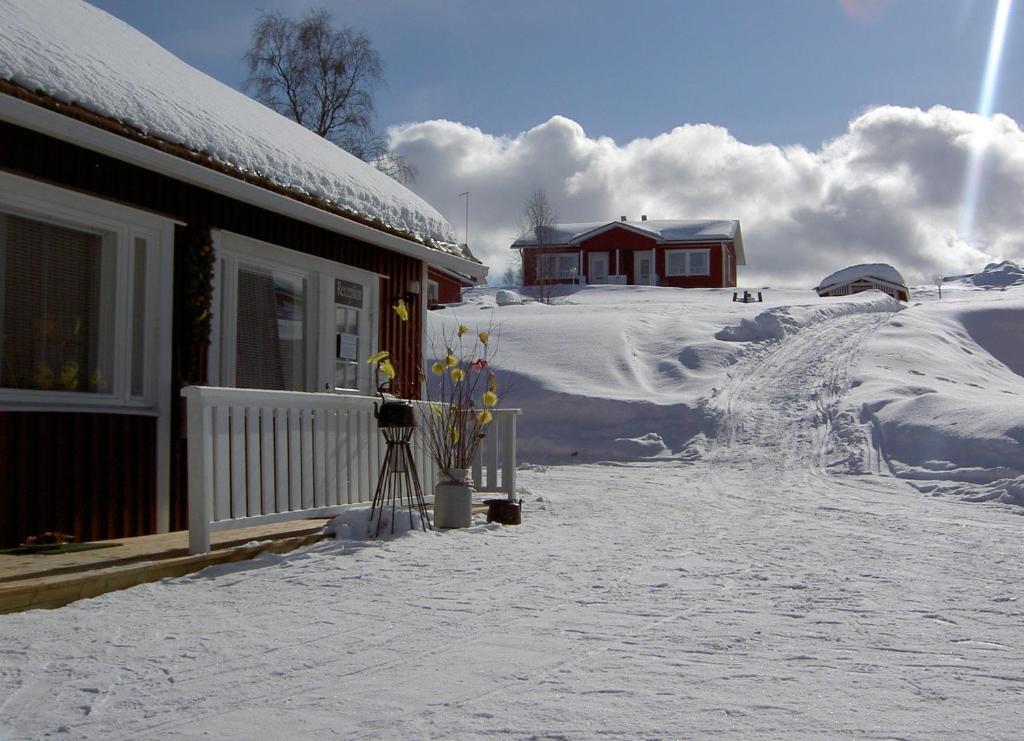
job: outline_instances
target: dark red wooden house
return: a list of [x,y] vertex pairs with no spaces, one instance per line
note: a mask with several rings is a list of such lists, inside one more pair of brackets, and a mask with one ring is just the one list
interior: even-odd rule
[[[68,0],[57,14],[30,0],[11,0],[0,7],[0,183],[0,546],[11,546],[40,531],[59,530],[90,540],[187,528],[184,424],[180,388],[192,384],[306,391],[370,392],[375,382],[364,359],[378,348],[390,349],[406,395],[416,395],[425,324],[428,275],[433,268],[482,280],[487,269],[461,252],[451,227],[435,210],[402,186],[311,133],[185,64],[133,29],[90,5]],[[391,308],[400,296],[410,303],[409,320],[402,323]]]
[[643,215],[639,221],[629,221],[623,216],[619,221],[557,224],[543,227],[517,240],[511,247],[522,251],[523,281],[526,286],[557,283],[644,285],[703,288],[736,286],[737,266],[745,265],[745,256],[739,220],[649,220]]

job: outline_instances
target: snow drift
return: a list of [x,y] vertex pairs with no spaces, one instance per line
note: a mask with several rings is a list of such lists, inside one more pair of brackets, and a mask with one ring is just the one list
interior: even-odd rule
[[[993,292],[966,287],[940,302],[934,289],[918,288],[919,301],[908,306],[875,290],[840,298],[820,298],[810,291],[768,290],[764,304],[736,304],[727,289],[685,290],[650,287],[592,286],[570,289],[554,304],[498,302],[495,288],[468,292],[463,306],[431,315],[431,330],[437,337],[458,322],[494,324],[500,344],[499,375],[506,393],[501,405],[520,408],[520,461],[543,464],[598,461],[693,460],[701,456],[708,440],[721,434],[716,397],[737,375],[762,373],[792,340],[809,332],[840,332],[844,318],[861,316],[877,324],[847,363],[850,387],[839,389],[817,418],[793,422],[826,430],[828,469],[837,474],[891,474],[911,481],[922,491],[1024,504],[1024,330],[1024,288]],[[792,383],[779,368],[779,384]]]

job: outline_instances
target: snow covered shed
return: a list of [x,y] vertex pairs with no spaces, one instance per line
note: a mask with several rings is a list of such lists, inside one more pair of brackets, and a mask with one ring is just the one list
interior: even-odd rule
[[619,221],[555,224],[538,229],[519,238],[510,246],[521,251],[524,285],[567,283],[643,285],[685,287],[730,287],[736,285],[737,266],[746,265],[743,240],[738,220],[648,220],[645,215],[638,221],[629,221],[623,216]]
[[[440,268],[483,280],[487,268],[460,252],[451,225],[425,201],[365,163],[183,62],[123,22],[79,0],[5,0],[0,6],[0,450],[0,546],[10,546],[35,533],[56,529],[86,539],[131,536],[188,527],[182,386],[193,384],[293,391],[333,390],[367,393],[372,387],[371,368],[361,360],[378,348],[390,349],[405,394],[413,394],[422,352],[428,269]],[[413,302],[405,323],[390,308],[400,295]]]
[[845,296],[872,289],[879,290],[901,301],[909,301],[909,291],[901,274],[889,264],[862,264],[845,268],[835,272],[823,279],[815,289],[819,296]]

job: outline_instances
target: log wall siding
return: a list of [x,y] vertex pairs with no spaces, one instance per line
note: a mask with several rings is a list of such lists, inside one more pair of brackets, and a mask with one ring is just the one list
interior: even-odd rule
[[[391,309],[395,297],[407,291],[410,281],[422,281],[422,261],[265,210],[23,128],[0,122],[0,169],[171,217],[187,225],[175,230],[175,257],[200,230],[221,229],[388,276],[380,285],[380,347],[392,351],[402,394],[416,395],[422,317],[416,303],[407,322],[401,322]],[[155,474],[155,434],[138,436],[146,444],[133,447],[129,452],[146,464],[126,461],[115,466],[124,479],[115,485],[94,473],[90,461],[123,460],[126,452],[119,437],[109,430],[140,424],[138,417],[113,414],[80,414],[71,433],[57,430],[59,415],[0,412],[0,518],[0,546],[13,544],[11,538],[55,528],[58,521],[65,523],[62,530],[90,538],[96,530],[90,518],[69,523],[47,505],[36,507],[21,500],[38,496],[43,501],[66,504],[72,498],[85,497],[92,503],[104,495],[94,487],[111,487],[117,492],[114,506],[130,509],[131,514],[114,517],[103,532],[109,537],[145,534],[154,528]],[[88,484],[71,491],[62,479],[41,477],[35,485],[26,484],[28,472],[51,466],[52,456],[45,449],[15,441],[17,425],[36,424],[35,440],[42,441],[60,435],[72,447],[90,428],[96,440],[92,458],[83,457],[77,465]],[[171,463],[171,528],[187,528],[187,504],[182,407],[178,395],[185,354],[195,350],[179,346],[179,327],[174,327],[173,412],[171,422],[175,440]],[[19,525],[15,528],[6,527],[14,493],[18,492]],[[180,275],[175,275],[175,316],[178,312]],[[201,381],[205,380],[205,358],[200,360]],[[180,274],[180,261],[176,259],[176,272]]]
[[16,412],[0,412],[0,546],[15,546],[29,536],[49,530],[73,534],[86,541],[154,531],[156,514],[154,494],[156,422],[154,417],[104,414]]

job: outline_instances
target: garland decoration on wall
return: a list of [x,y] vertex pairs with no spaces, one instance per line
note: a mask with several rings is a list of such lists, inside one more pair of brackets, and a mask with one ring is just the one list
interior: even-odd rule
[[216,257],[209,230],[204,230],[193,236],[183,257],[183,265],[180,300],[181,340],[185,355],[182,359],[182,382],[187,383],[198,383],[204,380],[201,373],[201,359],[205,357],[210,340],[211,329],[214,267]]

